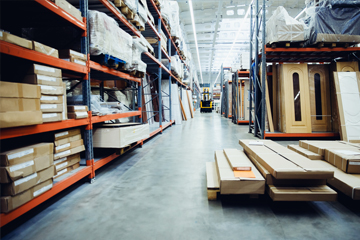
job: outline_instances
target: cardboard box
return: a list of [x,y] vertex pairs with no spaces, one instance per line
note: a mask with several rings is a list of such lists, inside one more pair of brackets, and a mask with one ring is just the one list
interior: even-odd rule
[[80,168],[80,163],[77,163],[73,165],[63,169],[57,173],[58,174],[53,177],[55,179],[69,172],[78,168],[79,166]]
[[316,153],[320,155],[325,159],[325,149],[338,148],[347,148],[348,146],[347,144],[342,141],[316,141],[304,140],[300,140],[299,142],[299,146],[303,148],[307,149],[312,152]]
[[40,157],[44,155],[49,155],[53,154],[54,143],[39,143],[20,148],[3,152],[0,153],[0,166],[10,166],[15,165],[29,161],[34,159],[35,158]]
[[59,132],[54,134],[54,140],[56,141],[62,139],[68,138],[73,136],[81,134],[81,132],[80,128],[74,128],[76,129],[71,129],[64,131]]
[[69,62],[71,62],[85,66],[86,66],[86,62],[82,60],[75,58],[71,56],[72,57],[68,58],[61,59]]
[[62,121],[62,113],[43,113],[42,115],[43,123],[53,122]]
[[50,67],[37,64],[33,64],[31,68],[29,69],[28,73],[29,75],[36,74],[48,76],[59,78],[62,78],[62,70],[57,68]]
[[17,111],[15,112],[0,112],[0,128],[7,128],[25,126],[31,125],[42,124],[43,123],[41,114],[43,113],[40,111]]
[[67,115],[69,119],[79,119],[88,118],[88,113],[86,112],[68,112],[68,114]]
[[63,96],[56,96],[46,95],[42,95],[41,94],[40,103],[45,104],[63,104]]
[[67,108],[68,112],[86,112],[88,111],[88,107],[85,105],[68,105]]
[[4,98],[0,97],[0,112],[17,111],[39,111],[40,109],[40,100],[38,99],[15,98]]
[[[239,143],[243,147],[246,154],[252,156],[265,168],[277,179],[325,179],[332,178],[334,173],[327,169],[322,168],[320,165],[313,161],[284,147],[275,145],[271,140],[253,141],[255,140],[240,140]],[[277,149],[276,151],[273,149]]]
[[80,153],[78,153],[73,155],[59,159],[54,162],[57,173],[58,172],[75,164],[80,162],[81,158],[80,157]]
[[33,49],[33,46],[31,41],[14,35],[0,30],[0,40],[14,44],[28,49]]
[[53,57],[58,58],[59,58],[59,54],[58,50],[53,48],[37,42],[35,41],[33,41],[33,49],[38,52],[40,52]]
[[64,90],[63,87],[64,86],[51,86],[43,85],[39,85],[41,88],[41,94],[48,95],[63,95]]
[[5,98],[23,98],[40,99],[41,94],[40,93],[40,87],[35,85],[30,84],[26,84],[9,82],[0,81],[0,97]]
[[324,157],[316,153],[310,151],[297,145],[288,145],[287,147],[293,151],[298,153],[312,160],[323,160],[324,158]]
[[53,165],[49,167],[40,171],[23,178],[21,178],[11,183],[1,185],[1,190],[2,196],[13,196],[29,189],[34,186],[47,180],[52,178],[55,174],[55,166]]
[[87,57],[86,55],[75,51],[70,49],[62,49],[64,50],[60,50],[59,53],[60,58],[64,59],[68,59],[72,57],[86,62],[87,61]]
[[33,75],[28,75],[24,78],[23,82],[26,83],[39,85],[58,86],[62,86],[62,78],[60,78],[49,76],[37,74],[31,74]]
[[53,154],[49,155],[44,155],[20,164],[4,167],[0,167],[0,183],[9,183],[25,177],[49,167],[53,165]]
[[68,119],[67,114],[67,95],[66,84],[67,83],[63,82],[63,109],[62,118],[63,120],[67,120]]
[[31,200],[36,197],[51,189],[53,185],[53,181],[54,180],[50,179],[37,185],[31,188],[30,189],[19,194],[14,196],[10,196],[2,197],[0,198],[1,206],[1,211],[2,213],[6,213],[12,210],[17,208]]
[[267,191],[269,195],[273,201],[337,201],[337,192],[333,190],[329,187],[325,185],[306,187],[286,187],[280,186],[282,187],[271,185],[267,185]]
[[59,160],[57,159],[63,158],[68,156],[73,155],[80,152],[84,151],[85,149],[84,145],[83,145],[76,147],[62,152],[56,153],[54,155],[54,160]]
[[62,113],[63,111],[63,105],[61,104],[41,104],[40,107],[42,112],[45,113],[57,113],[55,112]]
[[233,171],[251,171],[252,164],[249,160],[249,159],[245,154],[243,151],[236,149],[224,149],[223,151]]
[[[243,178],[235,177],[232,169],[229,164],[223,151],[215,151],[215,160],[217,168],[220,184],[220,193],[223,194],[264,194],[265,190],[265,180],[254,166],[251,171],[253,172],[256,178]],[[250,161],[248,162],[252,165]]]
[[327,184],[348,196],[354,200],[360,200],[360,174],[350,174],[346,173],[327,162],[323,161],[317,161],[325,167],[330,169],[334,171],[334,178],[328,179],[327,180]]
[[82,22],[83,22],[83,19],[81,15],[81,12],[76,8],[65,0],[50,0],[53,2],[65,11],[67,12],[78,20]]
[[72,149],[76,147],[80,146],[84,144],[82,139],[81,139],[67,143],[64,144],[59,146],[56,146],[54,150],[54,153],[57,153],[62,152],[67,150]]
[[95,128],[93,132],[93,146],[96,148],[121,148],[125,147],[130,144],[149,137],[150,135],[149,125],[147,124],[123,127],[121,127],[125,125],[120,123],[121,124],[102,124],[103,127]]
[[358,150],[354,149],[351,145],[350,148],[346,149],[343,148],[339,149],[326,149],[325,152],[325,160],[343,171],[347,173],[359,173],[360,175],[360,149]]
[[82,138],[81,134],[79,134],[69,137],[58,140],[57,139],[54,143],[55,147],[69,143],[75,141],[82,139]]

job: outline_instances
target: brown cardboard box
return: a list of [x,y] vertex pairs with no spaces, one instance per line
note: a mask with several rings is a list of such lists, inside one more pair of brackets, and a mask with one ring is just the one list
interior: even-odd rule
[[44,113],[43,112],[42,117],[44,123],[53,122],[62,121],[62,113]]
[[316,153],[310,151],[297,145],[288,145],[288,148],[295,152],[296,152],[312,160],[323,160],[324,158],[324,157]]
[[24,98],[39,99],[41,95],[40,94],[40,87],[35,85],[30,84],[26,84],[9,82],[0,81],[0,97],[7,98]]
[[83,19],[81,15],[81,12],[76,8],[65,0],[50,0],[53,2],[65,11],[67,12],[74,17],[80,21],[83,22]]
[[299,141],[299,146],[303,148],[307,149],[312,152],[316,153],[324,157],[325,153],[325,149],[338,148],[347,148],[350,146],[345,143],[346,142],[340,141],[316,141],[303,140]]
[[58,172],[75,164],[80,162],[81,158],[79,153],[70,156],[59,159],[54,162],[55,164],[56,171]]
[[41,88],[41,94],[48,95],[63,95],[64,90],[63,87],[64,86],[51,86],[43,85],[39,85]]
[[33,75],[28,75],[24,78],[23,82],[26,83],[39,85],[58,86],[62,86],[62,78],[60,78],[49,76],[37,74],[31,74]]
[[54,140],[56,141],[62,139],[68,138],[73,136],[81,134],[81,132],[80,128],[75,128],[77,129],[71,129],[64,131],[59,132],[54,134]]
[[78,168],[79,166],[80,168],[80,163],[77,163],[73,165],[63,169],[58,172],[57,175],[56,174],[53,178],[55,179],[65,174],[66,174],[66,173]]
[[0,40],[2,40],[6,42],[12,43],[13,44],[18,45],[25,48],[32,49],[33,49],[33,46],[31,41],[14,35],[0,30]]
[[67,95],[66,84],[67,83],[63,82],[63,107],[62,120],[66,120],[68,119],[67,114]]
[[57,153],[65,151],[69,149],[70,149],[83,145],[83,140],[81,139],[79,140],[78,140],[67,143],[64,144],[59,146],[56,146],[54,150],[54,153]]
[[40,157],[44,155],[49,155],[53,154],[54,143],[39,143],[20,148],[3,152],[0,153],[0,166],[10,166],[15,165],[29,161],[34,159],[35,158]]
[[[328,170],[329,169],[324,169],[315,162],[282,146],[282,152],[280,147],[268,142],[269,140],[260,141],[248,140],[240,140],[239,143],[243,147],[246,154],[252,156],[277,179],[327,179],[333,177],[333,172]],[[273,149],[278,149],[278,152]],[[290,153],[286,152],[290,150]]]
[[67,108],[68,112],[86,112],[88,111],[88,107],[85,105],[68,105]]
[[35,41],[33,41],[33,49],[36,51],[43,53],[47,55],[52,56],[56,58],[59,58],[59,54],[58,50],[53,48],[37,42]]
[[43,113],[40,111],[16,111],[14,112],[0,112],[0,128],[7,128],[25,126],[31,125],[42,124],[43,123],[41,114]]
[[68,115],[67,115],[69,119],[79,119],[88,118],[88,113],[86,112],[68,112]]
[[63,111],[63,105],[61,104],[41,104],[40,108],[43,113],[57,113],[55,112],[62,113]]
[[36,74],[42,75],[55,77],[58,78],[62,78],[62,73],[61,69],[45,66],[37,64],[33,64],[33,66],[29,69],[28,73],[29,75]]
[[0,112],[17,111],[39,111],[40,109],[40,100],[38,99],[15,98],[4,98],[0,97]]
[[72,56],[69,58],[65,58],[61,59],[69,62],[71,62],[85,66],[86,66],[86,62],[77,58],[76,58]]
[[325,160],[343,171],[347,173],[359,173],[360,175],[360,149],[358,150],[354,149],[352,146],[348,146],[351,148],[345,149],[346,148],[336,149],[326,149],[325,152]]
[[69,143],[75,141],[82,139],[81,134],[79,134],[69,137],[58,140],[57,139],[54,143],[55,147]]
[[45,104],[63,104],[63,96],[56,96],[46,95],[42,95],[41,94],[40,103]]
[[329,187],[325,185],[306,187],[286,187],[280,186],[282,187],[272,185],[268,185],[266,190],[273,201],[337,201],[337,193]]
[[249,159],[245,154],[243,151],[236,149],[224,149],[223,151],[233,171],[251,171],[252,164],[249,160]]
[[[253,172],[256,178],[239,178],[234,176],[234,173],[229,164],[223,151],[215,151],[215,160],[218,172],[219,179],[220,183],[220,193],[223,194],[264,194],[265,190],[265,180],[254,166],[251,171]],[[250,161],[248,162],[253,166]]]
[[56,153],[54,155],[54,160],[57,160],[61,158],[65,157],[81,152],[85,150],[85,149],[84,145],[83,145],[76,147],[62,152]]
[[2,196],[13,196],[29,189],[34,186],[47,180],[52,178],[55,174],[56,171],[54,165],[40,171],[23,178],[21,178],[11,183],[1,185],[1,190]]
[[64,50],[60,50],[59,53],[60,58],[64,59],[65,58],[69,59],[71,57],[76,58],[83,61],[87,61],[87,59],[86,55],[75,51],[70,49],[62,49]]
[[0,183],[9,183],[11,182],[30,175],[36,172],[40,171],[53,165],[53,156],[52,154],[50,155],[44,155],[20,164],[4,167],[0,167]]
[[339,169],[327,162],[323,161],[317,161],[320,162],[318,163],[323,165],[323,166],[333,170],[334,172],[334,178],[330,179],[327,180],[327,184],[339,191],[350,197],[354,200],[360,200],[360,174],[348,174]]
[[30,189],[19,194],[14,196],[8,196],[2,197],[0,198],[1,206],[1,211],[2,213],[6,213],[12,210],[17,208],[31,200],[36,197],[51,189],[53,185],[53,181],[54,180],[50,179],[37,185],[31,188]]

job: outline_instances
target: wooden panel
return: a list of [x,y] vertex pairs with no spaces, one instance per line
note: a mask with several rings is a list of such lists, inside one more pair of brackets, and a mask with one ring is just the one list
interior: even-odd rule
[[179,95],[179,100],[182,113],[183,119],[185,121],[187,121],[187,117],[182,103],[181,97]]
[[336,62],[336,71],[339,72],[350,72],[359,71],[359,63],[354,61],[352,62]]
[[272,80],[272,89],[273,107],[272,105],[273,122],[274,130],[277,131],[279,130],[279,123],[278,118],[279,120],[278,106],[279,104],[278,99],[280,91],[279,92],[278,86],[277,67],[276,63],[273,63],[272,68],[272,75],[273,73]]
[[266,79],[266,107],[268,119],[268,121],[270,132],[274,132],[273,118],[270,104],[269,89],[268,85],[268,81]]
[[[280,64],[280,77],[282,88],[282,96],[281,96],[283,104],[282,108],[282,118],[284,118],[285,124],[282,128],[287,133],[311,133],[311,120],[309,88],[307,64]],[[294,86],[294,79],[298,79],[298,87]],[[298,111],[295,111],[295,101],[299,102],[298,103]]]
[[[314,132],[318,131],[325,132],[332,130],[331,123],[331,112],[330,97],[329,76],[328,74],[329,70],[328,65],[308,65],[308,71],[309,87],[310,97],[311,117],[312,131]],[[320,83],[315,84],[315,81],[320,81]],[[320,97],[315,97],[319,94]],[[318,102],[320,99],[320,103]]]
[[[250,119],[249,114],[249,109],[250,105],[249,98],[250,85],[250,81],[249,80],[245,80],[244,83],[244,111],[243,109],[244,113],[244,120],[248,120]],[[251,108],[254,109],[254,106]],[[252,111],[253,113],[253,110]]]

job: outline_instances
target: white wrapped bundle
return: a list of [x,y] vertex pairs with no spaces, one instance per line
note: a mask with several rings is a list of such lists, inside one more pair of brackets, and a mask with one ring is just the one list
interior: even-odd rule
[[177,2],[175,1],[169,1],[170,9],[170,15],[169,22],[171,30],[171,35],[179,38],[180,36],[180,32],[179,15],[179,6]]
[[129,71],[133,71],[136,70],[142,72],[146,72],[146,70],[147,64],[142,61],[141,59],[141,55],[143,52],[147,52],[147,50],[146,43],[143,41],[147,41],[143,38],[135,38],[133,39],[132,50],[132,61],[127,64],[126,65],[126,66]]
[[123,0],[126,6],[134,13],[138,12],[137,11],[137,0]]
[[93,55],[107,54],[125,61],[126,62],[131,62],[132,58],[132,37],[118,26],[118,23],[112,18],[101,12],[89,10],[90,39],[90,54]]

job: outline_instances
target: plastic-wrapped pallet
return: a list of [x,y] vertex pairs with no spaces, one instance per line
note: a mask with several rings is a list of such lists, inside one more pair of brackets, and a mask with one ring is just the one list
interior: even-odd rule
[[338,42],[355,43],[360,43],[360,2],[352,0],[325,0],[315,5],[310,1],[307,1],[306,16],[303,20],[306,24],[305,31],[306,46],[320,42],[325,42],[334,43]]
[[275,10],[273,14],[269,19],[266,24],[266,31],[267,43],[280,42],[289,42],[304,41],[304,24],[296,20],[290,16],[284,7],[280,6]]
[[131,62],[132,58],[132,37],[127,33],[121,29],[116,21],[112,18],[101,12],[89,10],[90,39],[90,54],[93,55],[108,54],[112,56],[120,59],[126,62]]
[[164,6],[161,11],[162,15],[168,22],[170,26],[171,30],[171,35],[176,37],[180,37],[179,31],[180,27],[179,22],[179,6],[177,2],[178,1],[166,1],[164,4]]
[[135,71],[134,70],[142,72],[146,72],[147,63],[146,65],[141,59],[141,55],[143,52],[147,52],[147,50],[146,43],[143,41],[147,41],[143,38],[137,38],[137,37],[133,39],[132,50],[132,61],[127,63],[126,66],[127,69],[131,71]]

